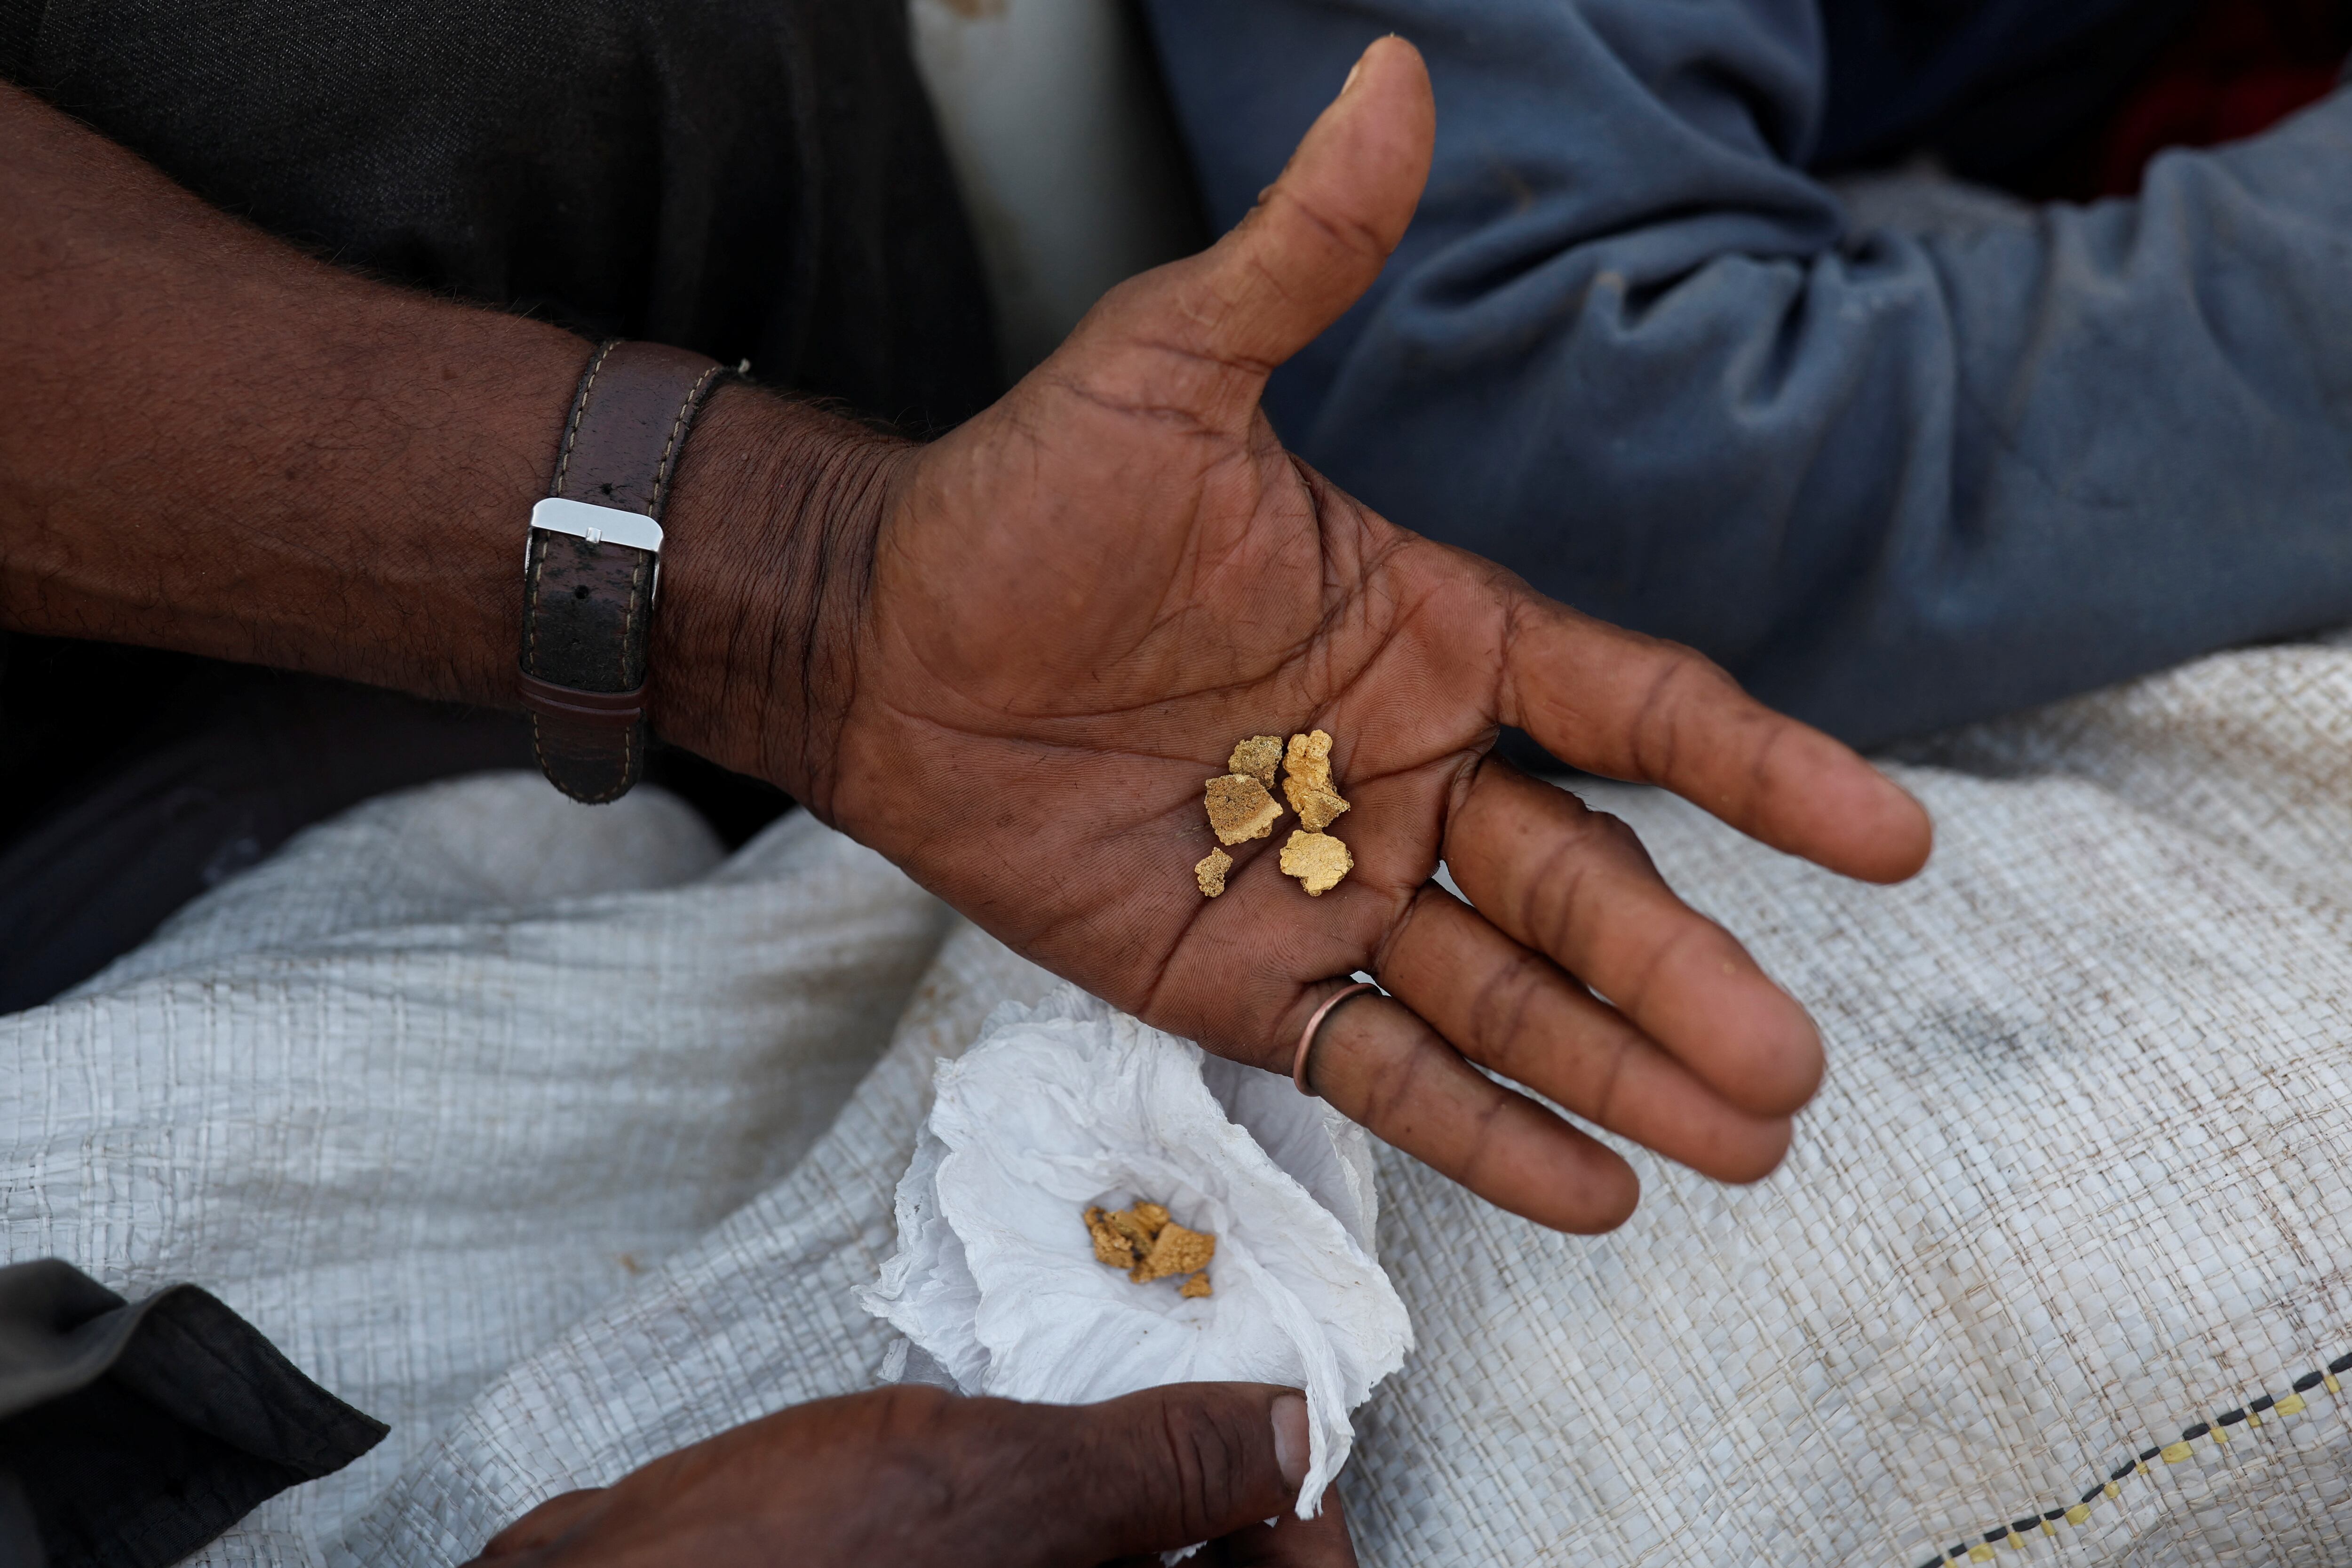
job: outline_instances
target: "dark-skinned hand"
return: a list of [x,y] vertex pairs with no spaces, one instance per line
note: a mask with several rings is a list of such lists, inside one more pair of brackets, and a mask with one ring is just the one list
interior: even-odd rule
[[[1613,1131],[1716,1178],[1751,1181],[1773,1169],[1823,1068],[1814,1026],[1731,936],[1675,897],[1625,826],[1491,755],[1499,725],[1515,725],[1580,769],[1664,785],[1765,842],[1860,879],[1896,880],[1924,864],[1931,829],[1918,805],[1843,745],[1756,703],[1703,657],[1574,614],[1496,566],[1387,523],[1283,450],[1258,404],[1265,378],[1366,290],[1411,218],[1431,156],[1433,103],[1417,51],[1393,37],[1374,45],[1250,216],[1207,252],[1141,276],[1107,296],[1054,356],[987,412],[930,446],[879,448],[864,478],[879,521],[854,599],[828,619],[821,694],[776,749],[739,759],[776,777],[1019,951],[1158,1026],[1268,1070],[1286,1071],[1304,1020],[1351,970],[1370,970],[1394,998],[1350,1001],[1321,1030],[1310,1076],[1317,1089],[1369,1129],[1504,1208],[1565,1230],[1601,1231],[1626,1218],[1639,1192],[1627,1163],[1563,1119],[1473,1069],[1486,1066]],[[1241,737],[1328,730],[1355,871],[1319,900],[1276,868],[1292,815],[1267,839],[1237,846],[1228,892],[1203,900],[1190,868],[1212,847],[1201,792]],[[1443,858],[1468,901],[1432,881]]]
[[[1552,1226],[1593,1231],[1622,1221],[1638,1194],[1624,1161],[1478,1065],[1709,1176],[1747,1181],[1773,1168],[1823,1067],[1813,1026],[1727,934],[1675,899],[1624,826],[1492,758],[1498,726],[1516,724],[1575,767],[1665,786],[1767,843],[1853,876],[1893,880],[1925,862],[1930,828],[1916,804],[1843,747],[1755,703],[1700,656],[1579,616],[1492,565],[1389,524],[1285,453],[1258,405],[1265,376],[1364,293],[1410,220],[1429,161],[1434,110],[1418,55],[1393,38],[1374,46],[1251,216],[1210,249],[1113,290],[1052,358],[995,405],[936,443],[918,447],[748,387],[714,396],[683,457],[668,510],[648,702],[667,738],[777,783],[1023,952],[1153,1024],[1239,1060],[1285,1071],[1306,1017],[1353,970],[1371,971],[1394,998],[1349,1001],[1323,1027],[1309,1078],[1342,1111],[1496,1204]],[[221,215],[41,102],[0,85],[0,194],[24,219],[1,234],[0,626],[43,635],[145,642],[481,701],[513,701],[522,521],[545,486],[588,344],[551,326],[352,277]],[[1355,871],[1320,900],[1277,872],[1276,837],[1240,846],[1228,892],[1203,901],[1190,869],[1210,847],[1201,792],[1244,735],[1330,731]],[[1443,859],[1467,901],[1433,884]]]
[[1109,1563],[1157,1565],[1157,1552],[1206,1541],[1202,1568],[1353,1568],[1356,1560],[1334,1489],[1315,1521],[1297,1521],[1291,1506],[1308,1461],[1305,1401],[1294,1392],[1252,1384],[1190,1384],[1155,1389],[1095,1405],[1073,1407],[964,1398],[914,1385],[815,1402],[771,1415],[655,1461],[608,1488],[566,1493],[542,1504],[491,1540],[475,1563],[505,1568],[768,1568],[783,1562],[803,1568],[1088,1568]]

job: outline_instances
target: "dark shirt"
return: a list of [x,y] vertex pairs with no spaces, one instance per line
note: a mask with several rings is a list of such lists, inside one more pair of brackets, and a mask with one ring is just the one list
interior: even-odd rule
[[[73,112],[211,202],[343,264],[385,278],[545,317],[586,334],[652,338],[751,366],[754,380],[828,398],[918,432],[955,424],[993,398],[999,374],[979,265],[908,48],[899,0],[0,0],[0,75]],[[265,857],[298,829],[378,793],[476,769],[531,763],[520,722],[317,680],[153,652],[19,637],[0,642],[0,1012],[32,1005],[89,975],[204,889]],[[683,794],[735,842],[788,804],[778,792],[666,751],[649,775]]]

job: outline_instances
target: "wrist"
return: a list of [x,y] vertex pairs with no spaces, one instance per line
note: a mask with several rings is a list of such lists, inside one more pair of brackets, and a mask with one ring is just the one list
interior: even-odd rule
[[738,384],[715,393],[697,420],[666,508],[661,603],[653,625],[648,697],[652,723],[662,737],[731,769],[770,780],[829,821],[838,734],[855,686],[856,652],[883,522],[915,447],[814,406]]

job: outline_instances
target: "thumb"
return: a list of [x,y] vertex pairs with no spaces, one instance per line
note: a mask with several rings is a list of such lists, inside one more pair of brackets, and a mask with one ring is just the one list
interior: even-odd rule
[[1118,351],[1169,350],[1198,373],[1188,405],[1196,412],[1248,415],[1270,371],[1308,344],[1370,288],[1411,221],[1431,165],[1435,110],[1426,68],[1414,46],[1392,35],[1366,48],[1337,97],[1309,129],[1281,174],[1241,223],[1206,251],[1144,274],[1107,296],[1061,353],[1078,363],[1067,367],[1115,398],[1121,370],[1154,388],[1145,404],[1168,405],[1168,365],[1139,365]]
[[[1023,1479],[1047,1495],[1034,1499],[1039,1526],[1053,1518],[1069,1560],[1094,1563],[1124,1555],[1175,1549],[1222,1536],[1289,1511],[1309,1465],[1309,1436],[1305,1399],[1296,1391],[1262,1384],[1199,1383],[1163,1386],[1085,1407],[1024,1406],[1051,1436],[1032,1447]],[[1065,1463],[1037,1465],[1047,1453]]]

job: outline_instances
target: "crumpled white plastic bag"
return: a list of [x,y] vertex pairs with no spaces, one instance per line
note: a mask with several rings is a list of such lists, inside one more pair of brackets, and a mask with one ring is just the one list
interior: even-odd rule
[[[1089,1403],[1182,1381],[1255,1381],[1302,1388],[1307,1402],[1312,1451],[1296,1509],[1310,1519],[1353,1445],[1349,1414],[1412,1348],[1408,1312],[1373,1255],[1377,1200],[1367,1134],[1319,1100],[1299,1095],[1287,1079],[1206,1055],[1197,1046],[1151,1028],[1071,986],[1030,1007],[1002,1005],[961,1059],[939,1064],[935,1103],[896,1198],[899,1246],[860,1302],[929,1355],[961,1392],[1051,1403]],[[1141,1198],[1165,1203],[1178,1223],[1216,1236],[1209,1298],[1181,1299],[1172,1279],[1141,1286],[1097,1260],[1081,1213],[1090,1204],[1121,1208]]]

